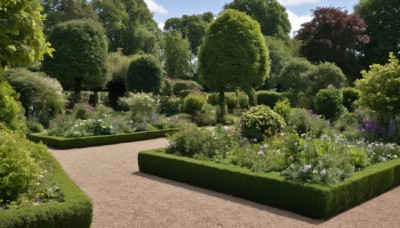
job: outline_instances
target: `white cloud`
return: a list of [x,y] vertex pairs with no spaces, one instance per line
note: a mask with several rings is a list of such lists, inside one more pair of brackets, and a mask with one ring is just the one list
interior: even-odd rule
[[292,30],[292,34],[300,29],[302,23],[308,22],[312,20],[312,17],[309,15],[300,16],[295,14],[295,13],[289,10],[287,10],[288,16],[291,23]]
[[282,5],[287,6],[291,6],[305,4],[309,4],[318,2],[321,0],[278,0]]
[[162,6],[158,4],[153,0],[144,0],[148,7],[151,12],[155,14],[168,14],[168,11]]
[[162,31],[164,28],[165,23],[158,23],[158,26]]

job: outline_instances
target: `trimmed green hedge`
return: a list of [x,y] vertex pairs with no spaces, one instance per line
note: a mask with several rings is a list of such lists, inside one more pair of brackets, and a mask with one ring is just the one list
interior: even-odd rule
[[274,207],[291,211],[313,218],[328,218],[376,196],[400,184],[400,159],[390,161],[373,165],[360,172],[340,183],[333,186],[323,186],[311,184],[304,184],[296,182],[288,181],[277,173],[255,173],[243,168],[219,164],[182,157],[163,153],[163,149],[141,152],[138,157],[140,171],[166,178],[213,190]]
[[137,132],[133,133],[121,134],[110,135],[96,136],[76,138],[68,138],[53,136],[49,136],[44,133],[32,133],[27,136],[28,139],[34,142],[42,142],[47,145],[54,148],[61,149],[80,148],[85,147],[105,145],[128,142],[151,139],[157,138],[164,137],[168,134],[177,131],[177,129],[167,129],[152,131]]
[[90,227],[92,222],[93,208],[91,201],[70,178],[58,163],[56,160],[56,170],[54,176],[55,181],[59,184],[61,191],[64,195],[65,202],[58,202],[48,203],[41,205],[16,209],[11,209],[0,211],[0,228],[16,228],[20,227],[41,228],[53,227],[62,228],[85,228]]

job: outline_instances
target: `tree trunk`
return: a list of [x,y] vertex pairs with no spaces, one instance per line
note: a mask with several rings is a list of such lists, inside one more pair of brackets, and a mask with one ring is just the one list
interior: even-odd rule
[[388,137],[393,137],[395,135],[396,131],[396,115],[394,114],[392,114],[389,122],[388,133]]
[[74,95],[74,102],[73,106],[81,101],[81,92],[82,88],[81,81],[83,80],[79,79],[76,79],[75,81],[74,90],[75,94]]
[[249,98],[249,102],[250,106],[256,106],[257,104],[257,96],[255,91],[254,88],[251,87],[245,90],[245,91],[247,94]]
[[223,89],[219,89],[219,94],[218,99],[219,109],[217,115],[217,121],[221,123],[224,121],[224,117],[226,114],[226,106],[224,90]]

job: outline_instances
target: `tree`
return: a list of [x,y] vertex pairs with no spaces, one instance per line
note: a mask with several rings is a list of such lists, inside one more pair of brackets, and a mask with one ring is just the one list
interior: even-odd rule
[[193,55],[197,56],[198,52],[198,48],[200,45],[205,34],[208,24],[212,22],[213,18],[213,14],[211,12],[207,12],[199,15],[183,15],[182,18],[171,18],[166,21],[164,26],[164,30],[167,31],[177,30],[180,31],[183,37],[188,39],[190,44],[190,48]]
[[350,14],[346,11],[342,11],[338,8],[329,7],[325,8],[317,7],[317,9],[312,12],[314,17],[311,22],[304,23],[295,38],[303,41],[300,51],[302,55],[306,57],[310,61],[315,63],[322,62],[333,62],[337,64],[349,78],[353,81],[359,77],[359,73],[362,68],[360,61],[361,54],[359,50],[361,46],[369,41],[369,38],[366,34],[366,25],[362,19],[356,14]]
[[184,78],[188,77],[191,73],[190,63],[191,57],[191,53],[189,48],[189,44],[188,40],[183,38],[179,31],[174,30],[170,32],[165,33],[165,68],[167,72],[169,77],[174,78]]
[[47,16],[44,23],[47,33],[49,33],[51,29],[58,24],[68,21],[72,20],[83,19],[91,19],[97,22],[99,19],[97,15],[92,6],[88,4],[86,0],[42,0],[42,4],[44,12]]
[[280,88],[284,91],[288,91],[290,90],[295,93],[306,90],[308,83],[307,76],[306,78],[306,73],[316,67],[305,59],[299,58],[293,58],[284,66],[277,79],[276,82],[279,88]]
[[382,117],[386,117],[389,121],[389,137],[394,135],[396,124],[396,117],[400,110],[400,67],[399,60],[390,52],[389,59],[389,63],[384,65],[374,64],[371,66],[369,71],[363,70],[362,72],[363,78],[356,81],[356,88],[361,91],[361,96],[359,102],[360,105],[367,107],[379,113]]
[[158,60],[154,56],[148,55],[142,55],[135,59],[130,63],[126,81],[127,90],[131,92],[144,92],[148,93],[151,92],[156,94],[160,92],[162,81],[163,80],[162,75],[162,70],[161,65]]
[[285,8],[276,0],[234,0],[234,1],[224,6],[224,9],[233,9],[238,10],[247,14],[260,23],[262,32],[264,36],[271,36],[276,37],[280,39],[288,40],[289,38],[288,34],[290,33],[291,29],[291,25]]
[[400,37],[399,33],[400,29],[400,19],[399,15],[400,7],[400,1],[396,0],[361,0],[354,8],[355,12],[359,14],[364,20],[367,25],[367,33],[370,38],[370,42],[365,46],[363,47],[362,51],[365,55],[363,59],[364,66],[366,67],[374,63],[381,64],[385,64],[387,60],[387,53],[392,52],[400,56]]
[[73,88],[75,94],[74,103],[79,103],[82,87],[92,89],[102,88],[105,84],[107,80],[107,43],[103,28],[99,24],[89,20],[75,20],[62,23],[56,26],[50,35],[49,39],[56,51],[53,58],[45,58],[43,64],[44,71],[50,76],[58,79],[65,89]]
[[159,48],[158,44],[161,39],[161,32],[157,24],[153,19],[153,16],[149,10],[144,0],[93,0],[93,5],[100,18],[105,28],[107,36],[109,40],[109,51],[117,51],[118,48],[122,48],[123,53],[126,55],[135,54],[141,52],[152,54],[158,54],[157,52]]
[[225,114],[225,104],[224,91],[228,89],[235,89],[239,87],[248,92],[248,94],[252,95],[250,100],[253,105],[256,101],[254,88],[263,84],[266,78],[269,74],[269,67],[268,50],[261,32],[260,25],[250,17],[236,10],[226,10],[214,21],[209,26],[199,53],[199,71],[201,79],[209,87],[217,90],[219,94],[219,106],[220,104],[219,119],[221,120]]

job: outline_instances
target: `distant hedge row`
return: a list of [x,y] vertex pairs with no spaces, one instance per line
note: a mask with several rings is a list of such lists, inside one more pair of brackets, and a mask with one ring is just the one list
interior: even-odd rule
[[59,185],[61,191],[64,195],[65,202],[58,202],[48,203],[41,205],[16,209],[8,209],[0,212],[0,228],[16,228],[20,227],[41,228],[53,227],[62,228],[86,228],[90,227],[92,222],[93,208],[92,204],[90,200],[69,177],[59,164],[55,161],[57,167],[54,175],[54,179]]
[[313,218],[328,218],[376,196],[386,191],[395,186],[400,184],[400,159],[393,160],[388,162],[376,164],[371,166],[340,183],[333,186],[324,186],[309,184],[304,184],[288,181],[283,177],[276,173],[255,173],[243,168],[235,167],[166,154],[161,150],[154,150],[150,151],[142,152],[138,155],[140,171],[170,179],[217,191],[275,207],[295,212]]
[[157,138],[164,137],[168,134],[177,131],[177,129],[164,129],[162,130],[148,131],[131,133],[123,134],[107,135],[86,137],[76,138],[68,138],[53,136],[49,136],[44,133],[32,133],[27,136],[28,139],[35,142],[42,142],[48,146],[59,149],[63,149],[78,148],[94,146],[106,145],[127,142],[151,139]]

